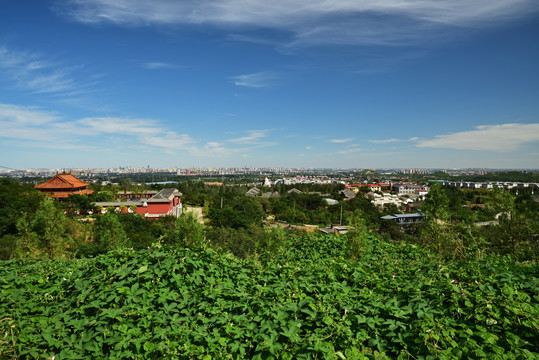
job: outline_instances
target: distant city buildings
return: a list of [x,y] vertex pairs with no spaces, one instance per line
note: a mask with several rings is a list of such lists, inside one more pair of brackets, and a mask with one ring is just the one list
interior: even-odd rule
[[441,184],[445,186],[452,186],[460,188],[479,189],[493,189],[494,187],[506,189],[521,188],[538,187],[539,185],[535,183],[511,182],[478,182],[456,181],[442,181]]
[[[209,176],[232,175],[255,175],[268,176],[295,177],[300,173],[303,181],[310,177],[316,177],[320,180],[329,174],[358,175],[372,176],[377,175],[417,175],[430,174],[442,172],[451,176],[481,175],[490,173],[498,170],[481,168],[461,169],[436,169],[392,168],[378,169],[342,168],[333,169],[329,168],[309,168],[301,167],[295,168],[273,167],[221,167],[191,168],[169,167],[165,168],[135,167],[126,167],[121,166],[113,168],[76,168],[68,169],[72,175],[87,178],[105,176],[137,174],[164,174],[182,176]],[[0,176],[6,176],[19,178],[22,177],[38,177],[37,176],[48,177],[65,170],[53,168],[51,169],[40,168],[36,169],[12,169],[4,166],[0,166]],[[280,180],[276,180],[272,182],[275,184]]]

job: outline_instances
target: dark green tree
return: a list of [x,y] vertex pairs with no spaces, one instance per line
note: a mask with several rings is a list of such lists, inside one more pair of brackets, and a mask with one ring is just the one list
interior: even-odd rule
[[19,219],[17,223],[18,235],[17,244],[15,250],[15,257],[49,258],[53,259],[66,257],[70,254],[69,250],[73,245],[73,236],[76,226],[74,222],[66,217],[60,210],[55,207],[53,200],[45,200],[40,203],[38,208],[34,214],[27,214]]
[[120,248],[129,247],[131,243],[127,236],[125,231],[118,218],[118,215],[111,212],[97,216],[95,226],[94,241],[97,251],[101,253]]
[[185,247],[186,246],[205,247],[206,241],[204,234],[204,230],[195,213],[190,211],[186,211],[176,220],[174,228],[163,238],[166,244]]
[[445,191],[439,183],[435,183],[430,189],[424,204],[423,209],[425,213],[433,219],[445,221],[449,218],[449,214],[448,210],[449,200],[447,195]]
[[230,204],[228,204],[222,208],[214,207],[210,208],[207,215],[212,225],[216,227],[228,227],[236,229],[243,228],[247,228],[253,225],[261,227],[262,221],[265,217],[265,213],[260,203],[254,199],[244,196],[240,196],[230,201]]

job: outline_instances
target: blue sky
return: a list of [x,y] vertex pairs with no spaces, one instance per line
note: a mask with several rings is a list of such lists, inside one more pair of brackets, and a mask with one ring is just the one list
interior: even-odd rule
[[535,0],[297,0],[293,1],[239,0],[60,0],[54,1],[0,0],[0,166],[15,168],[77,168],[128,166],[175,167],[230,167],[253,166],[374,168],[395,167],[435,168],[478,167],[503,168],[539,168],[539,2]]

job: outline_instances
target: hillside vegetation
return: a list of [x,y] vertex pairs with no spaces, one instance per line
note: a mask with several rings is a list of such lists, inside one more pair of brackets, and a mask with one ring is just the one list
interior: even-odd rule
[[100,359],[155,359],[159,358],[212,359],[379,359],[389,358],[412,359],[496,358],[530,359],[539,356],[539,290],[537,264],[524,265],[506,257],[490,256],[479,259],[456,260],[442,259],[415,245],[390,243],[365,233],[351,236],[307,236],[290,237],[269,257],[239,259],[232,255],[201,248],[162,247],[159,242],[143,250],[119,249],[96,257],[71,260],[8,260],[0,263],[0,359]]

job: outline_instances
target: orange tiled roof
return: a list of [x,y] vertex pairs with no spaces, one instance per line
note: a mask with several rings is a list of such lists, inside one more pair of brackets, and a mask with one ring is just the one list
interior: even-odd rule
[[83,189],[84,190],[72,191],[62,191],[46,192],[46,193],[49,197],[56,198],[66,198],[70,195],[76,195],[74,194],[81,195],[89,195],[93,193],[93,190]]
[[65,173],[61,174],[56,174],[54,177],[43,183],[35,186],[36,189],[45,190],[52,190],[56,189],[63,190],[67,190],[80,188],[88,186],[90,184],[80,180],[73,175],[69,173]]

